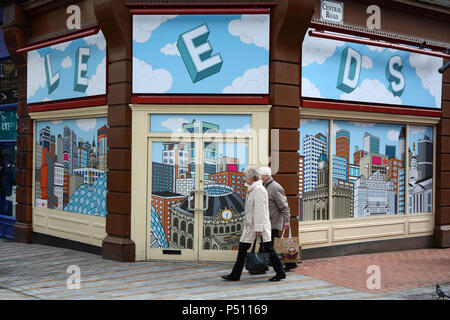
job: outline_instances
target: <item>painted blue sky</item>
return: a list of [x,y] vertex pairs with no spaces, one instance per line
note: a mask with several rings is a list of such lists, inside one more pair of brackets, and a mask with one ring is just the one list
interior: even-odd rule
[[[306,35],[303,44],[302,69],[302,96],[327,98],[331,99],[394,104],[432,108],[440,108],[442,75],[436,71],[442,64],[442,59],[410,52],[370,46],[354,43],[323,39]],[[357,88],[348,94],[338,89],[337,84],[342,52],[347,46],[359,52],[362,57],[362,64]],[[404,91],[400,97],[396,97],[388,90],[389,84],[385,74],[388,61],[392,56],[400,56],[403,64],[401,72],[405,79]]]
[[[333,155],[336,151],[336,132],[341,129],[347,129],[350,133],[350,158],[353,159],[353,155],[356,145],[361,151],[363,148],[363,137],[366,132],[380,138],[380,153],[384,154],[386,145],[396,145],[396,158],[400,158],[398,142],[398,138],[402,125],[398,124],[373,123],[365,122],[356,122],[335,120],[333,123]],[[315,135],[319,132],[328,137],[329,125],[329,120],[320,120],[302,119],[300,126],[300,155],[303,155],[303,139],[308,135]]]
[[[133,19],[133,93],[208,93],[212,94],[235,93],[268,93],[269,33],[269,15],[195,15],[157,16],[135,15]],[[208,40],[213,50],[211,56],[219,53],[224,63],[219,72],[198,82],[193,83],[176,46],[180,34],[199,26],[206,23],[210,31]]]
[[[106,43],[102,33],[100,33],[88,37],[66,42],[32,51],[28,53],[28,71],[27,94],[28,103],[33,103],[98,95],[106,93]],[[79,92],[74,90],[74,84],[76,57],[76,52],[79,47],[90,47],[90,56],[87,62],[87,72],[85,76],[89,79],[88,86],[85,92]],[[53,76],[59,71],[60,77],[60,81],[58,86],[50,95],[48,92],[45,67],[45,57],[48,52],[51,58],[51,66]]]
[[225,114],[219,115],[195,114],[153,114],[150,118],[150,132],[181,132],[183,123],[191,123],[194,119],[197,121],[204,121],[212,124],[219,125],[220,132],[227,133],[250,133],[251,123],[251,115],[231,115]]
[[107,124],[107,118],[91,118],[87,119],[72,119],[68,120],[48,121],[36,121],[36,133],[35,138],[37,143],[39,140],[39,133],[42,128],[49,126],[51,130],[51,134],[56,138],[59,133],[63,136],[63,131],[65,126],[67,126],[75,132],[77,136],[77,139],[82,139],[91,143],[94,136],[95,142],[97,145],[97,130],[103,126]]
[[409,147],[412,151],[414,141],[416,144],[416,149],[417,147],[417,143],[419,140],[423,140],[425,134],[433,141],[434,136],[433,133],[433,127],[431,126],[411,126],[413,125],[409,126]]

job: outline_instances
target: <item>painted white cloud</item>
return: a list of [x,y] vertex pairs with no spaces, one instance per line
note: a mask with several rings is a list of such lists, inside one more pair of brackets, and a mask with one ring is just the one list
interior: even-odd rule
[[89,96],[97,95],[106,93],[106,57],[104,57],[101,63],[97,66],[96,71],[96,72],[88,81],[88,86],[85,92]]
[[79,119],[76,121],[77,125],[81,130],[86,132],[92,130],[96,127],[96,119],[94,118],[90,118],[92,119]]
[[177,49],[176,42],[174,43],[169,43],[162,47],[160,51],[165,55],[174,56],[180,56],[179,50]]
[[67,68],[73,67],[72,66],[72,59],[68,56],[66,56],[63,60],[61,64],[62,67],[66,69]]
[[307,32],[303,41],[302,58],[302,67],[308,66],[313,63],[324,64],[325,60],[329,58],[335,54],[336,48],[344,46],[345,42],[334,40],[324,39],[316,37],[310,37]]
[[241,19],[236,19],[231,21],[228,25],[228,30],[231,35],[240,37],[241,41],[246,44],[253,44],[259,47],[262,47],[269,51],[269,15],[262,14],[260,15],[256,14],[254,15],[242,15]]
[[365,102],[378,101],[379,103],[394,104],[402,104],[401,98],[393,95],[393,93],[388,90],[385,85],[378,80],[365,79],[356,89],[349,93],[345,93],[341,94],[340,99],[343,100],[358,101]]
[[152,32],[157,29],[160,25],[170,19],[177,17],[177,15],[133,15],[133,40],[139,43],[143,43],[147,41],[151,38]]
[[268,65],[264,65],[257,68],[253,68],[248,70],[241,76],[234,79],[231,85],[224,88],[223,93],[268,93],[269,73]]
[[367,69],[371,69],[373,67],[373,63],[371,58],[367,56],[362,56],[362,65],[361,63],[362,68]]
[[365,122],[350,122],[349,120],[349,123],[355,125],[355,126],[364,127],[372,127],[376,124],[375,123]]
[[62,120],[59,120],[55,121],[51,121],[53,124],[58,125],[56,124],[61,124],[62,122]]
[[106,41],[102,32],[103,31],[99,31],[97,34],[84,38],[85,42],[89,45],[96,45],[99,50],[101,51],[105,49],[106,47]]
[[157,69],[153,70],[152,66],[148,65],[145,61],[140,60],[133,56],[133,93],[163,93],[169,91],[173,83],[173,79],[171,74],[167,70],[163,69]]
[[386,135],[388,140],[395,142],[398,141],[399,136],[400,132],[398,130],[392,129],[388,131]]
[[303,119],[303,117],[300,121],[300,126],[307,124],[309,121],[315,122],[318,120],[316,119]]
[[338,122],[333,122],[333,136],[336,136],[337,132],[337,131],[341,130],[341,129],[337,123]]
[[399,50],[396,49],[388,48],[376,46],[366,45],[367,48],[371,51],[376,51],[380,53],[386,49],[387,49],[391,52],[393,53]]
[[421,79],[423,87],[430,92],[431,95],[435,98],[435,102],[436,106],[441,107],[441,95],[442,79],[442,75],[436,71],[441,67],[444,59],[415,53],[410,53],[409,61],[412,67],[415,68],[417,76]]
[[52,49],[64,52],[70,45],[73,42],[71,41],[66,41],[68,42],[64,42],[56,45],[51,46]]
[[235,129],[226,129],[226,133],[250,133],[251,131],[251,125],[249,124],[245,124],[243,127]]
[[413,134],[417,135],[418,134],[422,134],[426,132],[427,131],[427,127],[423,126],[409,126],[410,133]]
[[314,83],[311,82],[308,78],[304,77],[302,77],[301,90],[302,96],[320,98],[321,96],[320,90],[316,87]]
[[46,84],[45,60],[37,51],[29,51],[28,54],[27,72],[28,76],[27,85],[27,99],[29,99],[35,95],[37,91],[41,88],[45,88]]
[[41,101],[45,102],[52,101],[52,99],[48,97],[46,97]]
[[175,132],[182,132],[182,126],[184,123],[188,123],[190,122],[186,119],[179,117],[173,117],[175,118],[170,118],[166,120],[161,122],[161,126],[166,128],[170,130],[168,131]]

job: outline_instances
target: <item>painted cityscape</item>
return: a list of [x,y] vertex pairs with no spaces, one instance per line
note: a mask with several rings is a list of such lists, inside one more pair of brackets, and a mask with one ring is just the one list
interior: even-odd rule
[[107,213],[106,208],[106,191],[107,151],[108,130],[106,118],[62,120],[56,121],[36,121],[35,162],[35,207],[61,210],[82,214],[105,217]]
[[429,126],[409,126],[409,154],[410,170],[408,192],[409,213],[413,213],[432,212],[433,210],[433,127]]
[[[411,193],[413,189],[422,192],[428,188],[432,188],[431,176],[432,170],[432,144],[429,140],[432,135],[432,127],[427,128],[428,135],[416,136],[410,135],[410,178],[408,190],[405,182],[406,144],[406,125],[362,122],[340,121],[333,121],[332,146],[332,169],[329,168],[329,120],[302,119],[300,129],[299,176],[300,221],[322,220],[329,219],[329,184],[331,180],[333,218],[347,218],[402,214],[406,214],[405,199],[406,192]],[[421,159],[420,171],[413,166],[417,152],[417,159]],[[412,207],[410,202],[410,212],[425,212],[424,207],[420,208]],[[420,152],[417,146],[420,140]],[[424,199],[420,204],[425,205]]]
[[[209,197],[204,196],[203,227],[203,241],[202,245],[204,250],[237,250],[241,234],[243,229],[246,186],[243,170],[248,164],[248,144],[238,142],[204,142],[202,159],[195,159],[197,143],[186,141],[170,142],[152,142],[152,184],[151,207],[151,248],[193,249],[195,239],[194,224],[194,206],[192,193],[195,189],[196,179],[201,179],[203,183],[203,188]],[[188,115],[178,115],[158,118],[162,125],[177,123],[175,127],[171,126],[174,132],[194,133],[201,132],[218,133],[226,127],[225,122],[234,120],[230,118],[222,118],[218,116],[203,116],[201,121]],[[198,177],[199,164],[203,165],[203,177]],[[239,117],[235,117],[234,126],[239,122]],[[155,118],[150,127],[156,128]]]

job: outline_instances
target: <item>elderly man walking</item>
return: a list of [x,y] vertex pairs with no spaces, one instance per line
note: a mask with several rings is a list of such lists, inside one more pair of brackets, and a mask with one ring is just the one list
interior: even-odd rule
[[[271,225],[271,239],[273,245],[274,238],[277,237],[277,238],[281,237],[280,232],[283,228],[290,228],[290,210],[284,190],[282,186],[277,182],[273,179],[271,169],[270,167],[260,167],[261,179],[267,191],[268,195],[269,205],[269,209]],[[297,267],[296,263],[285,263],[285,271],[288,271]]]

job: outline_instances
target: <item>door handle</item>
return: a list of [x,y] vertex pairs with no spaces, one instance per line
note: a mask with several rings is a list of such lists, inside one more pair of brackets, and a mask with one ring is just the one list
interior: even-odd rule
[[[194,211],[196,209],[194,208],[195,204],[195,195],[196,191],[194,189],[193,191],[189,191],[188,194],[188,208],[190,211]],[[191,202],[193,205],[193,206],[191,206]],[[192,197],[192,202],[191,199],[191,195]]]
[[[193,190],[188,192],[188,209],[192,211],[197,210],[194,206],[195,206],[195,196],[197,193],[201,193],[204,194],[204,199],[203,208],[199,209],[204,211],[209,209],[209,194],[204,190]],[[191,198],[192,196],[192,200],[191,202]],[[191,205],[192,203],[192,207]]]
[[204,211],[208,210],[209,206],[209,195],[205,190],[201,190],[199,191],[203,193],[205,197],[204,196],[203,207],[203,211]]

